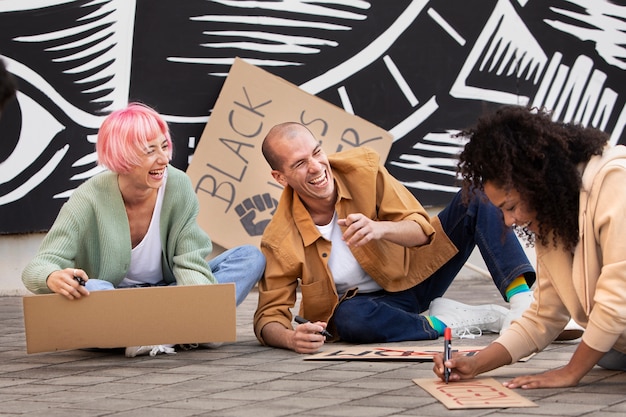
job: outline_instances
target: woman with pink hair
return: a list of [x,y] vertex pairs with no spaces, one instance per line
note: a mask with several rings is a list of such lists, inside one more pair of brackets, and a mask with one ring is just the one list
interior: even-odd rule
[[[25,285],[32,293],[58,293],[72,300],[89,295],[89,291],[118,288],[170,285],[193,285],[234,282],[236,286],[237,305],[243,300],[262,275],[265,265],[265,258],[255,246],[245,245],[228,250],[207,263],[206,259],[212,251],[212,241],[197,223],[199,204],[188,175],[169,164],[172,156],[172,142],[167,124],[155,110],[143,104],[132,103],[125,108],[114,112],[105,119],[99,131],[96,147],[99,163],[109,169],[82,183],[63,206],[56,220],[44,239],[37,255],[26,267],[21,276]],[[169,345],[126,347],[126,356],[132,357],[143,354],[174,353],[174,346]]]

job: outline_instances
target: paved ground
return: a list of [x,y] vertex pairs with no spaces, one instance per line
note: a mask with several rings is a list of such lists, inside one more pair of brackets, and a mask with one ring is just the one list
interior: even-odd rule
[[[450,411],[411,381],[415,378],[432,378],[431,363],[304,361],[305,356],[288,351],[259,346],[250,327],[258,294],[252,293],[238,310],[238,341],[213,350],[188,351],[169,356],[126,358],[121,351],[105,352],[73,351],[27,355],[25,349],[21,297],[0,297],[0,316],[2,327],[0,338],[0,415],[57,416],[164,416],[332,416],[475,416],[504,415],[617,417],[626,414],[626,373],[612,372],[596,368],[576,388],[523,391],[517,391],[539,405],[535,408],[521,408]],[[571,343],[553,345],[527,362],[513,365],[487,374],[501,381],[521,373],[536,372],[562,365],[568,360],[576,345]],[[489,280],[472,272],[465,272],[452,286],[447,295],[468,303],[501,302]],[[455,341],[455,345],[487,345],[495,336],[484,335],[476,340]],[[405,342],[404,345],[438,346],[441,341],[433,342]]]

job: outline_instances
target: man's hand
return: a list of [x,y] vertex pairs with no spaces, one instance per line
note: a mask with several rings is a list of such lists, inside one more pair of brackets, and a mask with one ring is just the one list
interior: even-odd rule
[[339,219],[338,224],[346,229],[343,234],[343,238],[348,246],[358,247],[367,243],[370,241],[382,238],[382,232],[381,227],[382,223],[373,221],[363,214],[357,213],[348,215],[345,219]]
[[323,346],[326,338],[319,333],[326,328],[326,323],[320,321],[313,323],[306,323],[296,326],[295,330],[285,328],[283,325],[277,322],[271,322],[265,325],[262,330],[262,336],[265,343],[270,346],[278,347],[292,350],[298,353],[304,353],[308,354],[315,353]]
[[343,234],[343,239],[348,246],[356,247],[361,246],[373,240],[384,239],[405,247],[413,247],[423,245],[429,242],[429,238],[424,232],[420,225],[414,221],[410,220],[390,221],[377,221],[373,220],[361,213],[348,214],[345,219],[338,219],[338,224],[346,229]]
[[79,283],[79,279],[85,282],[89,279],[85,271],[79,269],[67,268],[65,269],[55,271],[48,276],[46,283],[49,288],[54,292],[62,295],[71,300],[80,298],[83,296],[89,296],[89,291],[84,286]]
[[326,328],[326,323],[320,322],[313,323],[309,322],[297,326],[293,332],[292,339],[293,350],[299,353],[315,353],[322,347],[326,339],[327,338],[319,333]]

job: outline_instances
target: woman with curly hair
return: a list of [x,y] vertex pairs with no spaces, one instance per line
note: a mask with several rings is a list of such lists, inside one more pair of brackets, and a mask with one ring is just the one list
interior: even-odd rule
[[626,233],[626,146],[609,146],[608,135],[598,130],[573,124],[554,122],[548,112],[516,106],[507,106],[478,120],[476,126],[459,133],[469,139],[460,157],[458,166],[466,196],[474,189],[482,189],[491,202],[501,209],[506,225],[515,228],[528,244],[535,246],[537,257],[537,281],[532,305],[499,338],[473,357],[458,356],[444,363],[441,356],[435,358],[434,373],[444,378],[444,366],[451,370],[450,381],[472,378],[479,374],[516,361],[534,352],[540,351],[556,339],[571,318],[586,330],[568,365],[536,375],[519,376],[505,383],[510,388],[574,387],[595,365],[614,370],[626,371],[626,241],[623,237]]

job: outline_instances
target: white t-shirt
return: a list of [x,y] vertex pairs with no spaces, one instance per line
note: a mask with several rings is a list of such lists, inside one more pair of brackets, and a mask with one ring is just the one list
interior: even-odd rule
[[341,297],[348,289],[358,287],[360,293],[367,293],[377,291],[382,289],[361,267],[345,242],[342,238],[342,231],[337,222],[337,213],[335,212],[330,223],[322,226],[316,226],[324,238],[331,242],[332,248],[328,263],[338,293]]
[[166,180],[166,177],[162,185],[158,190],[157,195],[157,199],[152,216],[148,231],[141,242],[131,251],[131,260],[129,269],[126,276],[119,286],[120,288],[127,287],[132,287],[144,284],[156,285],[163,281],[162,268],[162,248],[160,234],[160,217]]

